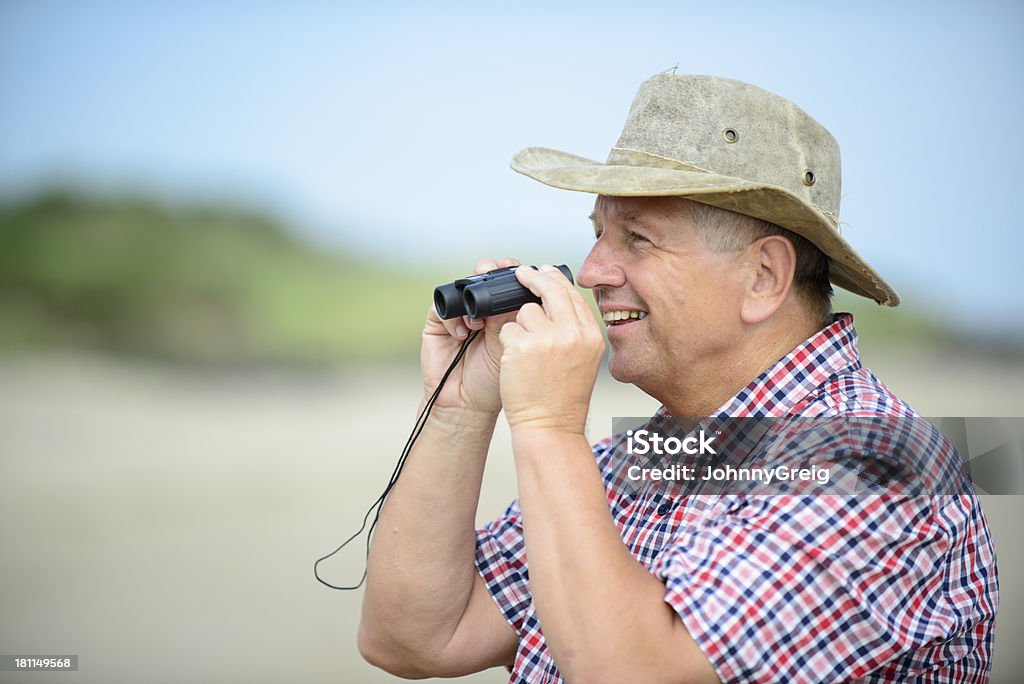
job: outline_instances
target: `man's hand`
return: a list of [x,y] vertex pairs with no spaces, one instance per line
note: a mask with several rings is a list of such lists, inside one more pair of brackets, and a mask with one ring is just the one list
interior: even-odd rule
[[500,396],[510,428],[544,429],[583,435],[591,396],[605,345],[601,330],[593,312],[573,285],[554,266],[546,265],[537,270],[521,266],[516,272],[517,280],[542,299],[542,304],[529,303],[521,308],[513,321],[505,322],[500,331]]
[[[460,346],[472,330],[482,330],[483,339],[473,343],[462,360],[449,377],[435,405],[439,408],[464,408],[497,414],[501,407],[499,392],[499,373],[502,349],[498,338],[502,325],[515,317],[515,312],[474,320],[467,316],[446,320],[440,318],[435,308],[431,305],[422,335],[421,365],[424,381],[425,401],[434,392],[440,379],[450,364]],[[517,260],[511,258],[479,260],[473,273],[480,274],[498,268],[520,265]]]

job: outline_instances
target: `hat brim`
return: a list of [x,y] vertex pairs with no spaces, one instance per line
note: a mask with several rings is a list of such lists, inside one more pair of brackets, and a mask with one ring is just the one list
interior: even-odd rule
[[555,188],[612,196],[680,196],[770,222],[799,234],[811,241],[830,258],[830,279],[835,285],[893,308],[900,303],[899,295],[879,274],[864,261],[840,234],[834,222],[817,208],[783,187],[700,171],[646,166],[610,165],[548,148],[532,147],[519,151],[511,161],[512,170]]

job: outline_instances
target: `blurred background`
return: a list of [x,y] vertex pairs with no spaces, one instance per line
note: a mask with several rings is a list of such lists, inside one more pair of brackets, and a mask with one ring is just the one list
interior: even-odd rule
[[[417,370],[418,337],[433,285],[464,275],[478,257],[513,255],[527,262],[580,264],[589,246],[591,196],[556,191],[510,172],[507,160],[522,146],[545,145],[602,161],[616,140],[638,83],[657,72],[710,73],[752,82],[794,100],[835,134],[844,154],[843,234],[900,292],[906,303],[893,311],[840,294],[836,308],[856,313],[865,363],[925,416],[1024,416],[1024,308],[1017,279],[1024,232],[1009,211],[1024,142],[1012,127],[1023,119],[1024,7],[1015,2],[793,3],[566,3],[76,2],[5,0],[0,9],[0,654],[79,654],[78,674],[31,675],[32,681],[393,682],[360,660],[354,644],[360,594],[329,591],[313,580],[311,563],[349,536],[386,480],[412,426],[421,391]],[[1018,496],[984,497],[1000,559],[1002,598],[993,681],[1014,681],[1024,620]],[[649,414],[656,402],[603,376],[595,392],[590,437],[607,434],[612,416]],[[493,518],[516,492],[506,434],[499,429],[490,458],[479,520]],[[335,584],[358,581],[364,552],[352,547],[320,568]],[[500,669],[465,681],[506,682]]]

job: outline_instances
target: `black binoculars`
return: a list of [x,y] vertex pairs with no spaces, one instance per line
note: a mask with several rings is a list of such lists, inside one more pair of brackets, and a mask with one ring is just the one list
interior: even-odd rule
[[[459,279],[447,284],[438,286],[434,291],[434,304],[439,316],[445,320],[464,315],[476,319],[517,310],[527,303],[533,302],[540,303],[541,299],[517,281],[515,274],[516,266],[510,266]],[[558,268],[572,284],[574,280],[570,269],[565,265],[559,265]]]

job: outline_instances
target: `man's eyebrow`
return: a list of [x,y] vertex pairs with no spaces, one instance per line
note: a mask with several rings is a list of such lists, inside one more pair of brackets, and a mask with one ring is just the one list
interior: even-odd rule
[[[640,217],[642,213],[636,210],[621,212],[618,217],[618,219],[624,222],[636,222]],[[597,223],[598,221],[596,214],[592,211],[588,217],[591,222]]]

